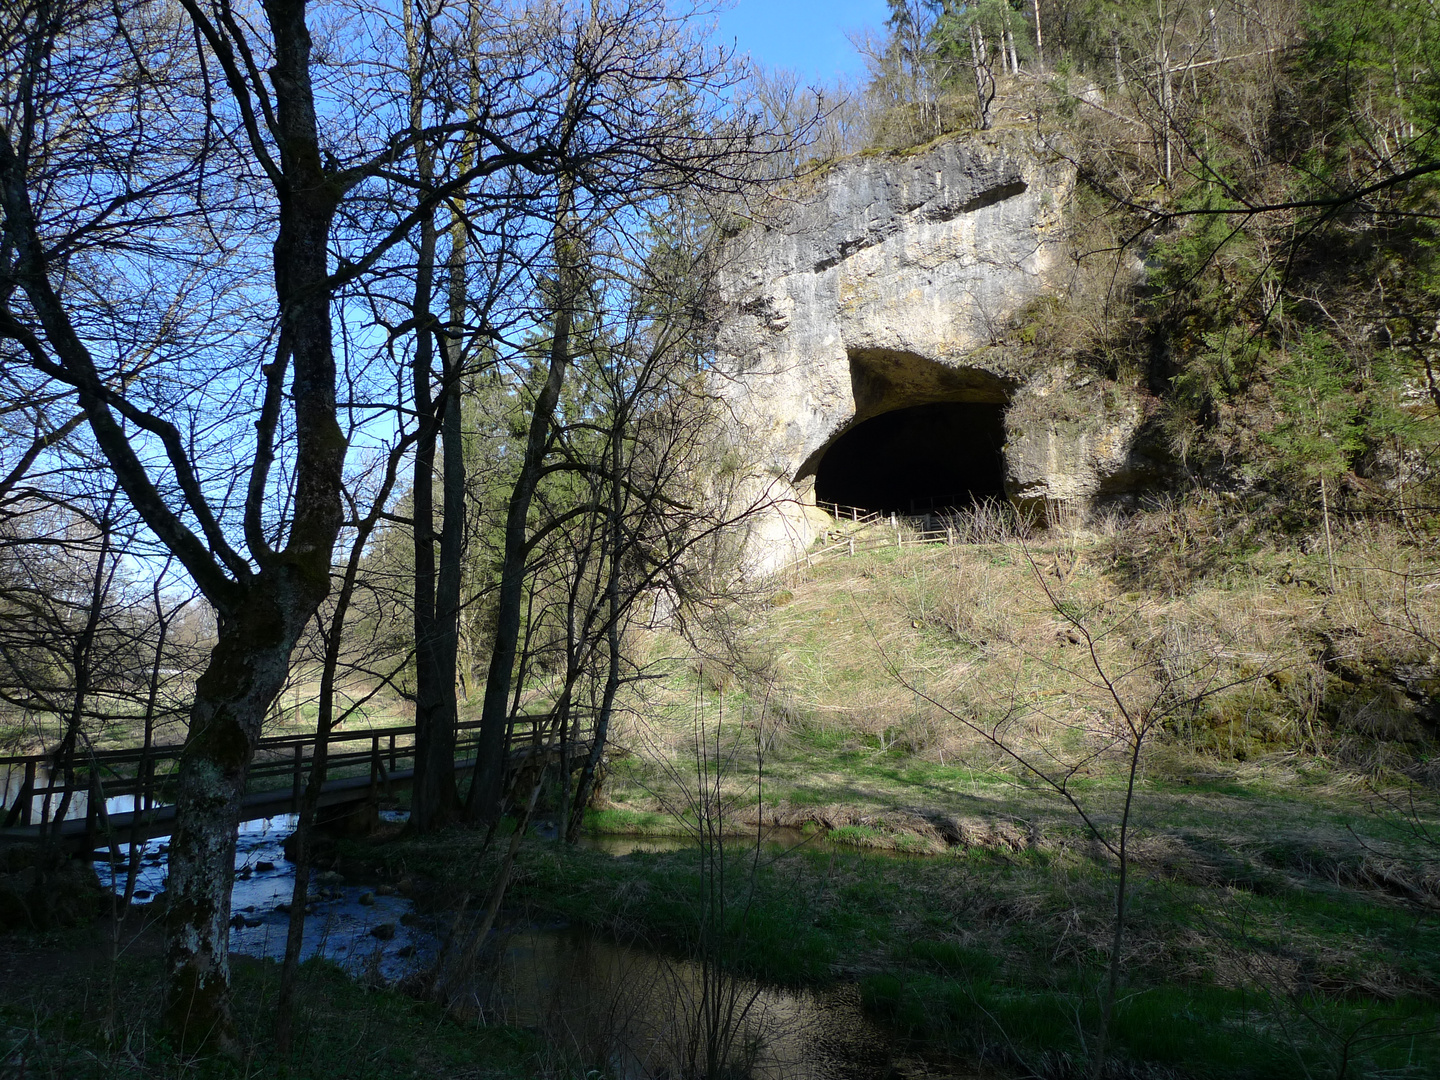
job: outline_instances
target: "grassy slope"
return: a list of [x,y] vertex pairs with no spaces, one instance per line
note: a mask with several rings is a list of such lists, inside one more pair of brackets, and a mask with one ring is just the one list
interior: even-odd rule
[[[813,852],[763,867],[751,916],[728,947],[746,971],[793,982],[859,976],[873,1006],[917,1035],[1035,1064],[1045,1053],[1081,1059],[1112,926],[1113,867],[1068,806],[959,720],[976,721],[1046,768],[1081,762],[1070,788],[1103,829],[1113,829],[1124,779],[1108,743],[1116,710],[1056,604],[1075,614],[1095,640],[1099,663],[1132,707],[1166,691],[1192,702],[1169,716],[1142,759],[1133,847],[1136,875],[1117,1037],[1127,1058],[1213,1075],[1332,1073],[1347,1054],[1361,1073],[1384,1067],[1418,1075],[1440,1054],[1435,1028],[1440,985],[1440,863],[1433,802],[1410,816],[1376,796],[1433,780],[1433,733],[1388,676],[1388,664],[1424,661],[1424,636],[1437,624],[1435,592],[1399,589],[1430,568],[1422,550],[1373,533],[1341,536],[1335,594],[1320,554],[1187,539],[1194,522],[1152,519],[1113,535],[1070,536],[1038,544],[885,552],[822,564],[775,594],[768,611],[731,636],[743,676],[694,659],[620,736],[635,752],[618,762],[599,823],[612,830],[673,831],[672,811],[692,804],[696,717],[735,736],[726,785],[734,827],[755,819],[824,826],[851,844],[939,852],[938,859],[870,859]],[[536,910],[680,945],[695,941],[697,870],[692,853],[609,858],[535,848],[515,892]],[[472,851],[448,851],[443,868],[415,850],[396,854],[463,885]],[[763,800],[757,813],[756,767],[763,759]]]

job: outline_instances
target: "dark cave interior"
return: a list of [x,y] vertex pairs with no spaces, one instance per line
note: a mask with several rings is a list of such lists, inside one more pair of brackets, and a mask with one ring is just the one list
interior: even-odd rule
[[816,499],[870,511],[916,513],[962,507],[1004,494],[1003,444],[1004,440],[1003,406],[998,404],[942,402],[902,408],[865,420],[840,436],[825,453],[817,467],[815,485]]

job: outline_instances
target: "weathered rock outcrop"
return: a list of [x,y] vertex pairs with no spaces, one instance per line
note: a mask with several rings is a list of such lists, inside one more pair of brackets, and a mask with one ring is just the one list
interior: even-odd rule
[[814,476],[837,439],[873,417],[902,408],[943,402],[984,403],[1006,411],[1003,487],[1012,498],[1027,501],[1088,499],[1123,466],[1140,413],[1134,403],[1113,396],[1074,419],[1043,407],[1056,394],[1075,395],[1056,365],[993,345],[1027,304],[1060,288],[1066,269],[1061,237],[1075,174],[1067,162],[1038,150],[1029,135],[954,138],[903,154],[863,155],[838,163],[798,192],[763,225],[750,226],[727,245],[721,291],[725,307],[717,341],[723,388],[735,419],[738,440],[755,463],[754,484],[769,489],[777,508],[754,521],[750,543],[757,569],[773,566],[810,541],[828,519],[815,510]]

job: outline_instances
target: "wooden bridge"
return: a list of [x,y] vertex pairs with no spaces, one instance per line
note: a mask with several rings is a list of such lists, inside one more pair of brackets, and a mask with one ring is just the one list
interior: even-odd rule
[[[67,844],[92,850],[99,844],[129,843],[171,833],[176,813],[168,798],[184,747],[179,744],[142,748],[88,751],[75,757],[70,770],[58,769],[55,754],[0,757],[0,772],[11,778],[0,795],[0,843],[56,838]],[[321,808],[387,799],[414,779],[414,725],[332,732],[327,741],[327,780],[320,793]],[[261,738],[250,768],[242,804],[242,821],[298,811],[318,739],[312,734]],[[512,775],[533,765],[560,760],[560,742],[553,717],[520,715],[510,718],[506,734],[506,768]],[[566,743],[569,759],[577,765],[590,752],[592,729],[590,716],[572,713]],[[455,768],[458,773],[474,769],[479,720],[458,724]],[[106,800],[128,797],[132,810],[109,812]]]

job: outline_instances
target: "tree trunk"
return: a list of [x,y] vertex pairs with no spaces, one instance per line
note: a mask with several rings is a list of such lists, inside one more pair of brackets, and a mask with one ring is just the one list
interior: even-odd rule
[[[74,683],[70,710],[61,743],[56,752],[56,768],[64,777],[65,789],[49,830],[48,839],[51,844],[58,842],[62,823],[68,811],[75,785],[74,765],[80,731],[90,687],[93,646],[114,571],[108,567],[113,537],[111,513],[119,488],[112,488],[100,522],[101,543],[92,577],[90,599],[85,624],[72,648],[71,655]],[[87,813],[95,813],[93,806]],[[42,823],[42,837],[46,836]]]
[[[248,767],[268,709],[285,684],[292,646],[329,591],[332,550],[343,519],[340,498],[346,442],[337,422],[327,240],[340,192],[321,162],[315,102],[309,72],[310,45],[304,0],[268,0],[265,6],[275,48],[270,75],[275,91],[275,131],[285,183],[278,185],[279,211],[273,263],[284,351],[271,373],[273,382],[283,376],[282,359],[293,361],[291,389],[295,436],[294,515],[285,549],[270,552],[258,532],[252,546],[261,570],[219,587],[217,567],[201,581],[220,610],[218,639],[205,672],[197,681],[185,753],[180,764],[166,908],[168,995],[165,1017],[181,1048],[205,1045],[233,1046],[235,1033],[229,1005],[228,920],[238,819]],[[132,500],[146,513],[146,491],[126,482],[129,462],[118,450],[112,458]],[[257,450],[256,471],[262,482],[272,449],[262,441]],[[199,578],[200,562],[191,556],[185,564]]]
[[1045,68],[1045,63],[1043,45],[1043,39],[1041,23],[1040,0],[1032,0],[1035,24],[1036,62],[1039,70],[1043,72]]
[[571,191],[568,181],[563,183],[557,214],[556,243],[558,291],[547,377],[533,408],[523,461],[508,504],[497,613],[497,624],[482,709],[475,775],[467,798],[467,813],[472,819],[494,822],[502,812],[505,738],[510,686],[516,658],[525,575],[528,552],[527,521],[530,504],[539,482],[551,432],[551,425],[570,358],[570,331],[574,298],[574,237],[566,235],[571,226]]
[[[431,211],[420,217],[420,248],[415,274],[415,297],[410,312],[415,323],[415,412],[419,417],[420,437],[415,449],[415,483],[409,493],[415,505],[415,779],[410,790],[410,828],[428,833],[454,819],[460,803],[455,791],[455,648],[453,619],[446,619],[445,600],[436,596],[435,538],[435,445],[441,431],[441,415],[452,396],[444,383],[437,403],[431,393],[437,322],[430,311],[435,283],[436,218]],[[416,17],[415,5],[406,0],[401,9],[405,23],[405,48],[410,84],[410,128],[417,132],[425,127],[425,69],[422,46],[429,32],[425,17]],[[459,551],[442,543],[439,585],[443,593],[455,573],[454,592],[458,599]],[[430,186],[435,172],[431,150],[422,143],[415,150],[420,183]],[[446,524],[453,518],[447,487],[444,507]],[[451,451],[446,440],[446,472]],[[453,564],[446,568],[446,555]]]
[[482,709],[475,777],[468,795],[467,812],[474,819],[491,822],[500,816],[504,768],[504,747],[512,674],[516,658],[528,547],[526,525],[529,507],[539,480],[551,424],[568,360],[569,312],[558,313],[547,379],[532,415],[524,460],[509,501],[497,612],[497,625]]
[[137,789],[132,802],[131,826],[128,837],[129,854],[123,905],[128,907],[135,892],[140,865],[141,827],[151,808],[150,792],[153,775],[153,763],[150,756],[154,741],[154,729],[162,677],[165,673],[165,649],[171,621],[180,609],[167,613],[161,587],[170,569],[169,559],[152,581],[152,603],[159,629],[150,675],[143,719],[141,757],[137,772]]
[[277,575],[257,584],[235,615],[223,623],[208,667],[197,683],[185,755],[181,758],[176,799],[176,824],[170,848],[166,911],[169,999],[165,1016],[181,1047],[232,1046],[236,1036],[229,1008],[228,925],[237,828],[248,767],[268,709],[285,684],[291,650],[305,624],[325,595],[329,575],[310,581],[297,575]]
[[619,616],[619,584],[617,571],[612,568],[607,587],[608,622],[606,629],[608,652],[607,672],[599,708],[594,718],[591,747],[586,757],[576,789],[573,806],[566,827],[566,838],[573,842],[578,837],[584,814],[593,794],[608,735],[608,727],[620,683],[620,670],[622,661]]
[[[446,636],[436,610],[436,571],[433,493],[435,452],[441,425],[436,422],[437,403],[431,397],[433,338],[429,309],[436,241],[433,218],[427,215],[421,224],[420,256],[413,312],[417,326],[413,367],[414,401],[421,429],[417,444],[412,488],[414,553],[414,626],[416,641],[416,741],[411,824],[416,831],[428,832],[452,819],[458,807],[454,776],[454,653],[452,636]],[[447,392],[442,388],[438,409],[444,409]]]
[[578,838],[584,812],[593,794],[608,735],[608,726],[618,691],[622,659],[620,623],[621,610],[620,585],[622,555],[626,548],[623,538],[625,490],[620,482],[623,462],[623,432],[626,410],[622,409],[616,418],[611,434],[610,459],[610,504],[607,510],[607,540],[603,546],[608,552],[605,598],[606,617],[607,669],[599,707],[593,719],[592,743],[582,768],[570,817],[561,819],[567,840],[572,842]]
[[1328,492],[1325,478],[1322,473],[1319,481],[1322,509],[1324,531],[1326,544],[1328,579],[1330,592],[1333,596],[1337,592],[1333,543],[1330,519]]
[[442,783],[445,820],[457,816],[460,808],[454,768],[458,720],[459,628],[465,540],[466,486],[462,418],[462,368],[458,347],[445,358],[444,388],[441,409],[443,515],[440,538],[440,561],[437,576],[434,629],[437,683],[436,690],[437,712],[433,737],[433,758],[436,769],[446,768]]
[[294,1005],[303,940],[312,853],[312,832],[318,815],[319,797],[328,774],[328,740],[333,727],[335,677],[338,666],[341,631],[348,604],[351,581],[347,581],[331,621],[331,635],[326,648],[318,704],[316,743],[294,833],[294,876],[287,927],[287,937],[275,1010],[274,1038],[277,1050],[283,1055],[290,1053],[293,1035]]

